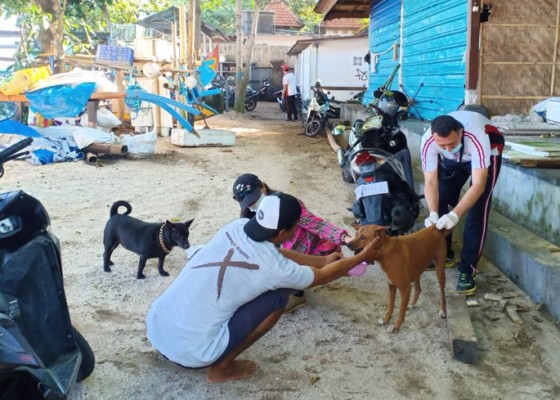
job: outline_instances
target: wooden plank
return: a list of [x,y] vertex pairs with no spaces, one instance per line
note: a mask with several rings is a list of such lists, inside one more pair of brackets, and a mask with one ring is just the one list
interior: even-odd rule
[[447,318],[450,342],[453,356],[457,360],[467,364],[474,364],[478,358],[478,344],[470,316],[465,297],[454,293],[447,295]]
[[560,157],[541,157],[531,156],[526,154],[508,150],[503,151],[503,157],[504,161],[521,166],[525,167],[536,168],[560,168]]
[[504,141],[506,145],[511,147],[512,150],[519,153],[523,153],[535,156],[544,157],[556,157],[560,156],[560,143],[550,141],[540,140],[519,140],[519,139],[515,141],[509,140]]

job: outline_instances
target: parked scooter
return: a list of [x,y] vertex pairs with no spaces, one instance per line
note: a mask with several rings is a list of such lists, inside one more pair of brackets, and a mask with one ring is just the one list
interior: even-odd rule
[[[0,194],[0,399],[12,400],[21,399],[38,399],[59,400],[66,399],[74,383],[87,378],[94,371],[95,359],[93,351],[82,335],[72,326],[64,290],[59,241],[48,229],[51,221],[41,202],[20,189]],[[4,175],[3,164],[26,153],[23,149],[33,141],[27,137],[0,152],[0,176]],[[0,121],[11,118],[18,108],[12,103],[0,102]]]
[[[221,87],[224,102],[228,107],[233,108],[235,103],[235,79],[231,76],[226,79],[222,76],[216,78],[213,82],[213,87]],[[245,96],[245,110],[249,111],[253,111],[256,107],[258,99],[261,95],[264,95],[270,86],[266,77],[261,79],[262,84],[258,91],[249,86],[247,88]]]
[[[351,209],[359,225],[373,224],[391,227],[389,231],[392,235],[404,234],[412,228],[419,214],[421,197],[414,192],[410,151],[407,146],[406,136],[401,132],[398,123],[400,108],[405,106],[406,97],[403,93],[385,92],[379,99],[378,104],[371,106],[376,113],[363,121],[359,120],[355,121],[348,137],[348,148],[338,150],[339,165],[341,166],[343,179],[348,182],[354,182],[358,185],[355,190],[356,198]],[[340,134],[340,127],[335,127],[332,134]]]
[[251,86],[248,86],[247,91],[245,97],[245,109],[248,111],[253,111],[256,107],[259,98],[266,95],[267,91],[270,86],[270,84],[264,76],[261,80],[262,84],[258,90],[253,89]]
[[315,86],[311,87],[313,93],[313,97],[304,103],[302,107],[302,113],[303,117],[302,121],[305,135],[309,137],[314,137],[323,131],[329,119],[334,118],[340,118],[340,108],[333,105],[334,97],[330,100],[327,93],[324,92],[319,82],[316,82]]

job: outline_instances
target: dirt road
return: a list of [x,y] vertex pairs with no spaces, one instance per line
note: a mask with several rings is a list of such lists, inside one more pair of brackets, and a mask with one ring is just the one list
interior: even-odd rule
[[[113,273],[102,272],[102,233],[112,202],[123,199],[132,202],[132,216],[154,222],[172,218],[195,219],[191,229],[191,244],[204,244],[221,226],[238,216],[238,206],[231,196],[231,185],[238,174],[252,171],[273,187],[300,197],[314,213],[350,229],[351,213],[346,210],[353,198],[352,186],[342,181],[336,159],[325,138],[311,139],[303,137],[300,123],[286,122],[273,103],[259,103],[255,112],[241,117],[231,113],[208,120],[211,127],[233,129],[238,133],[234,148],[181,148],[171,145],[168,138],[159,138],[156,155],[146,160],[104,160],[98,168],[82,162],[35,166],[22,161],[7,164],[5,176],[0,182],[3,190],[22,188],[40,199],[50,213],[53,230],[61,240],[66,290],[73,323],[91,344],[98,362],[92,375],[73,390],[72,399],[112,400],[135,399],[260,399],[265,400],[366,399],[560,399],[560,333],[557,324],[547,318],[521,291],[516,299],[529,307],[520,314],[524,324],[515,324],[503,313],[497,312],[495,322],[485,317],[483,294],[489,291],[517,291],[516,287],[485,262],[481,267],[479,298],[482,307],[472,308],[472,318],[479,343],[480,361],[472,366],[452,360],[446,320],[439,320],[435,274],[427,272],[422,277],[423,292],[416,309],[409,311],[400,333],[390,334],[376,323],[385,309],[386,283],[379,269],[371,266],[362,278],[345,278],[308,292],[308,306],[282,317],[277,326],[244,354],[257,363],[257,373],[250,380],[214,385],[204,383],[204,370],[188,370],[172,364],[153,351],[145,336],[145,316],[150,305],[180,271],[187,257],[180,249],[174,249],[166,260],[167,278],[158,276],[155,259],[147,263],[145,280],[135,279],[138,256],[120,248],[115,251]],[[453,291],[455,270],[448,270],[448,291]]]

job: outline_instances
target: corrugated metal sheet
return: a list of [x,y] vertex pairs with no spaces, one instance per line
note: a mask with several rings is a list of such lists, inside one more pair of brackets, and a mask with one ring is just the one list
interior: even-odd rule
[[[401,40],[401,0],[383,0],[372,3],[370,18],[370,52],[379,54],[378,63],[375,72],[370,68],[368,91],[364,97],[364,105],[372,101],[374,90],[383,85],[397,64],[401,63],[399,78],[395,78],[391,88],[403,90],[410,98],[418,91],[415,105],[410,111],[425,119],[432,119],[437,116],[457,109],[463,101],[465,92],[464,88],[466,68],[467,12],[468,0],[404,0],[402,4],[403,16]],[[395,42],[400,44],[399,52],[400,60],[393,61],[393,50],[387,51]]]
[[404,0],[404,8],[403,41],[401,75],[402,73],[402,89],[411,97],[418,91],[416,107],[418,116],[428,119],[432,119],[437,116],[457,109],[463,101],[465,93],[466,58],[465,57],[467,41],[467,12],[468,4],[467,0],[434,0],[430,1],[416,0]]
[[[369,43],[371,54],[371,60],[368,87],[368,89],[364,97],[363,103],[368,105],[373,99],[373,91],[384,85],[384,84],[399,61],[393,61],[393,52],[392,48],[395,43],[399,44],[400,38],[400,16],[401,0],[386,0],[388,1],[373,2],[370,14],[369,37]],[[398,77],[394,78],[392,88],[398,89]],[[376,53],[378,58],[376,66],[374,60]]]

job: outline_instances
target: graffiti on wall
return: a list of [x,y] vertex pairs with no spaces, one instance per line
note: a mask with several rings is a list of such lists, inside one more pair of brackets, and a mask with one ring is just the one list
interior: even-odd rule
[[[365,69],[360,68],[356,68],[356,71],[355,76],[358,80],[363,81],[367,81],[368,77],[368,72],[367,68]],[[364,61],[362,56],[356,56],[354,57],[353,58],[353,66],[362,67],[364,62]]]

